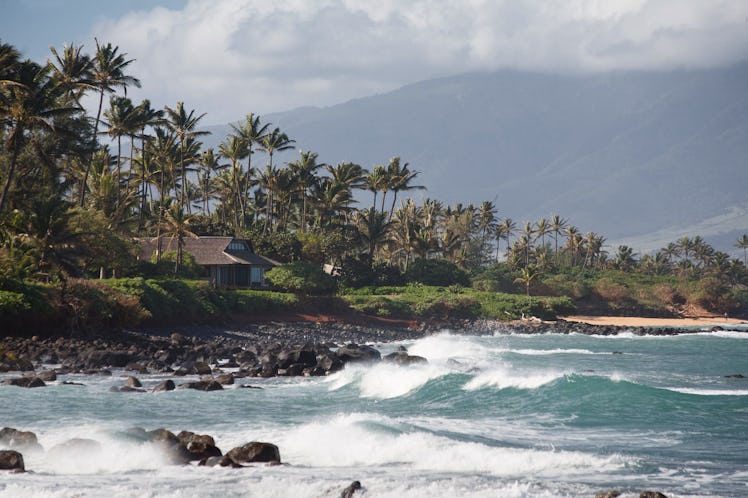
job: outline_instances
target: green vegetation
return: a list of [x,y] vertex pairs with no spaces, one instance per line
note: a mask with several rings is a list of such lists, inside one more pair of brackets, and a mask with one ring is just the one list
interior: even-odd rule
[[[323,164],[315,152],[301,150],[296,158],[281,165],[277,153],[293,148],[296,141],[252,112],[215,149],[203,147],[200,125],[205,115],[182,103],[153,110],[149,100],[133,103],[124,90],[141,83],[129,73],[132,61],[114,45],[96,42],[93,54],[86,54],[81,46],[65,46],[42,64],[23,59],[16,47],[0,41],[0,320],[10,331],[45,326],[85,331],[140,322],[208,321],[229,313],[267,313],[314,305],[304,294],[328,294],[337,287],[353,309],[384,316],[432,318],[458,317],[517,318],[522,314],[546,317],[569,312],[573,307],[590,312],[672,314],[705,311],[736,314],[748,312],[748,235],[741,236],[734,246],[743,250],[742,261],[712,248],[700,237],[684,237],[652,254],[638,255],[629,247],[608,248],[602,234],[581,232],[558,214],[519,226],[492,203],[447,206],[430,197],[418,202],[403,195],[426,187],[416,184],[420,173],[399,157],[366,168],[351,162]],[[214,290],[198,280],[204,272],[184,250],[185,239],[202,235],[231,235],[250,239],[256,252],[288,264],[267,274],[269,282],[294,294]],[[156,238],[158,250],[153,261],[138,261],[136,237]],[[95,117],[79,104],[85,96],[99,98]],[[334,278],[321,273],[322,264],[333,268]]]

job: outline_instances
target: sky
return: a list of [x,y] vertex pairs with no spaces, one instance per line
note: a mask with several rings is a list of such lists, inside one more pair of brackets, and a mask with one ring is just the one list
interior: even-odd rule
[[183,100],[185,107],[205,114],[204,124],[221,124],[242,119],[249,112],[264,114],[305,106],[326,106],[394,89],[421,80],[467,72],[515,69],[547,72],[582,73],[632,69],[641,70],[714,67],[748,60],[748,0],[217,0],[0,0],[0,39],[17,47],[24,56],[43,63],[52,45],[60,50],[65,43],[83,44],[90,54],[95,48],[94,37],[117,46],[133,60],[129,73],[142,81],[142,88],[127,90],[132,100],[150,99],[154,107],[173,106]]

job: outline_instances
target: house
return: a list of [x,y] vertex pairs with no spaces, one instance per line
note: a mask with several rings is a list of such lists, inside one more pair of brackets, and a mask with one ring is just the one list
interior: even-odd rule
[[[265,286],[264,274],[268,270],[281,264],[271,259],[260,255],[253,252],[251,242],[246,239],[230,237],[216,237],[207,236],[195,238],[183,238],[183,251],[193,256],[195,263],[205,268],[210,282],[212,286],[222,288],[240,288],[261,287]],[[157,239],[145,238],[138,239],[141,249],[140,259],[150,261],[153,255],[157,250]],[[162,251],[174,250],[176,242],[164,237],[162,241]]]

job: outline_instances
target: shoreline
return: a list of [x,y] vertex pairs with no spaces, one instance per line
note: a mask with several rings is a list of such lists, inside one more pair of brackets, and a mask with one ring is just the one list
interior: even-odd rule
[[628,317],[610,316],[603,316],[576,315],[563,317],[563,321],[593,326],[638,327],[653,327],[657,328],[662,327],[683,328],[702,327],[706,328],[717,327],[748,326],[748,320],[744,320],[736,318],[726,318],[722,316],[708,316],[673,318]]

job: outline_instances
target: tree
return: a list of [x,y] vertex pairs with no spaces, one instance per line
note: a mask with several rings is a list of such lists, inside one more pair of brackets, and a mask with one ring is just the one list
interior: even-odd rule
[[5,136],[5,147],[11,154],[0,199],[0,214],[3,211],[14,179],[19,155],[28,138],[27,134],[39,129],[55,131],[55,119],[70,115],[81,110],[77,107],[65,106],[60,100],[62,89],[49,77],[50,69],[29,61],[25,61],[16,65],[11,81],[3,85],[3,91],[0,97],[0,126],[9,128]]
[[314,185],[317,180],[316,171],[325,165],[317,163],[318,153],[300,151],[300,158],[287,164],[295,181],[298,192],[302,200],[301,225],[301,232],[304,233],[306,228],[306,218],[308,191]]
[[[252,113],[246,115],[244,123],[238,126],[231,125],[235,134],[243,140],[247,149],[247,176],[252,175],[253,172],[251,163],[254,145],[260,145],[267,134],[270,123],[262,124],[259,116]],[[247,188],[249,188],[249,181],[245,182]]]
[[748,235],[744,234],[737,239],[735,246],[744,250],[744,260],[743,262],[744,266],[748,267]]
[[137,114],[131,100],[125,97],[114,96],[110,98],[110,108],[103,113],[108,122],[108,129],[106,133],[111,137],[117,139],[117,153],[116,172],[118,196],[120,195],[121,173],[121,139],[123,135],[131,135],[139,129],[139,124],[137,120]]
[[243,139],[235,135],[231,135],[223,142],[219,146],[219,152],[221,157],[228,159],[231,163],[230,169],[232,180],[234,201],[237,208],[234,214],[234,224],[235,230],[244,225],[244,219],[246,215],[246,210],[245,206],[246,200],[244,194],[246,190],[243,186],[243,173],[240,160],[247,156],[249,152]]
[[386,188],[393,193],[393,198],[389,216],[389,220],[392,218],[397,198],[399,192],[412,190],[416,189],[425,190],[426,187],[421,185],[413,185],[412,183],[419,174],[417,171],[412,171],[408,169],[409,163],[405,163],[401,166],[401,161],[400,157],[394,157],[389,162],[387,168],[387,183]]
[[[377,196],[379,191],[386,191],[387,179],[387,171],[385,167],[380,165],[375,165],[372,171],[365,174],[364,181],[365,189],[373,193],[373,201],[372,208],[376,210],[376,204]],[[382,205],[385,203],[383,198]]]
[[[103,46],[96,38],[96,52],[91,62],[91,85],[99,91],[99,100],[94,128],[94,136],[97,136],[102,110],[104,93],[114,93],[117,87],[121,87],[126,96],[128,86],[141,87],[140,81],[136,78],[125,74],[127,68],[135,59],[126,60],[126,54],[118,54],[119,47],[113,47],[110,42]],[[81,185],[86,186],[90,165],[86,168]],[[81,190],[80,206],[84,206],[85,191]]]
[[273,157],[275,152],[281,152],[287,150],[292,149],[295,142],[295,140],[290,139],[285,133],[281,132],[277,127],[264,135],[261,140],[261,149],[268,154],[270,167],[273,168]]
[[180,203],[183,210],[187,207],[186,185],[187,181],[186,170],[187,162],[185,159],[185,145],[191,139],[210,134],[208,131],[201,131],[196,129],[200,120],[206,115],[206,113],[196,116],[194,110],[187,112],[184,107],[184,103],[180,101],[177,104],[175,110],[165,106],[166,116],[166,125],[175,135],[179,145],[180,157],[181,179],[182,177]]
[[[175,239],[177,242],[177,256],[175,260],[174,273],[178,273],[183,260],[183,255],[184,239],[187,237],[195,238],[198,236],[189,229],[191,221],[190,216],[185,214],[184,210],[178,205],[172,205],[165,211],[165,215],[163,221],[165,231],[162,236],[170,239],[169,246]],[[167,245],[167,250],[170,248]]]
[[521,272],[520,276],[515,279],[515,283],[519,283],[524,285],[526,290],[526,295],[530,297],[530,286],[533,280],[539,276],[538,270],[532,265],[527,265],[520,270]]
[[288,291],[304,294],[321,294],[328,293],[334,290],[336,285],[335,279],[323,271],[319,266],[312,263],[298,261],[273,268],[265,274],[265,278],[274,285]]
[[373,208],[366,210],[358,211],[356,222],[360,237],[366,249],[369,263],[372,265],[377,249],[386,238],[392,224],[386,220],[386,215]]
[[82,53],[83,46],[70,45],[64,45],[61,55],[54,47],[50,47],[54,60],[47,59],[47,63],[50,67],[52,72],[52,76],[74,102],[80,106],[80,100],[86,90],[94,88],[92,78],[92,61],[90,57]]

